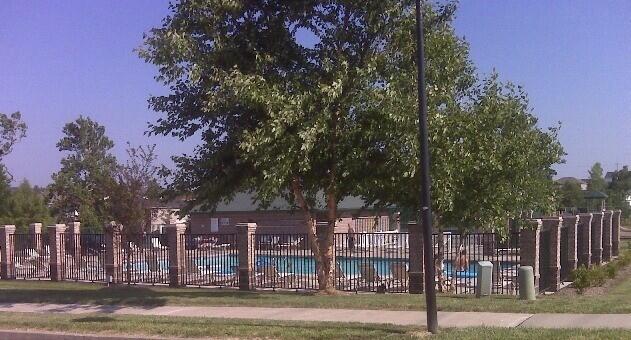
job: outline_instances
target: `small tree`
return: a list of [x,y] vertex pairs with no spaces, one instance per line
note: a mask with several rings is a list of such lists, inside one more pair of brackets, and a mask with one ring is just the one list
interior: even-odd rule
[[588,189],[592,191],[597,191],[604,192],[607,186],[603,175],[604,171],[600,163],[596,162],[591,168],[588,172],[589,176]]
[[559,200],[559,206],[564,208],[565,207],[573,207],[577,208],[581,207],[584,203],[583,192],[580,185],[577,181],[568,180],[562,184],[559,188],[559,194],[558,192]]
[[156,159],[155,151],[155,145],[133,147],[128,143],[127,153],[128,159],[126,163],[118,166],[115,175],[116,182],[113,188],[111,196],[112,200],[110,207],[112,217],[118,222],[122,223],[125,227],[124,232],[128,234],[139,234],[149,231],[150,224],[148,212],[149,207],[148,205],[151,199],[158,198],[161,190],[156,179],[159,168],[154,164]]
[[71,219],[79,218],[86,229],[100,230],[104,224],[111,219],[108,212],[109,194],[114,181],[113,174],[116,167],[116,159],[111,153],[114,143],[105,135],[105,128],[88,117],[81,116],[77,119],[65,125],[63,129],[64,136],[57,144],[59,151],[69,153],[61,161],[61,167],[60,171],[52,175],[53,182],[48,189],[53,208],[58,220],[65,222]]

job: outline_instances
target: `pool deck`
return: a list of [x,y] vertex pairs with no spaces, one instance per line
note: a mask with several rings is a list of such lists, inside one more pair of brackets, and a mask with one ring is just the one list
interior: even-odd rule
[[[291,321],[340,322],[349,322],[371,324],[391,324],[403,326],[426,325],[426,315],[424,311],[355,310],[342,309],[286,308],[237,307],[197,307],[175,306],[137,307],[110,305],[54,304],[19,303],[0,303],[0,312],[41,313],[60,313],[77,315],[86,314],[143,315],[182,317],[189,317]],[[600,329],[604,328],[631,329],[631,314],[537,314],[515,313],[459,312],[438,312],[439,327],[452,328],[480,327],[479,326],[508,328],[519,327],[542,328],[567,328]]]

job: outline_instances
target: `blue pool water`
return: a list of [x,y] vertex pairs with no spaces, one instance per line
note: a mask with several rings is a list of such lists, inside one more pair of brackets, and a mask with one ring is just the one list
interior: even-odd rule
[[[265,265],[273,265],[277,267],[279,272],[293,273],[300,275],[315,274],[315,261],[313,257],[309,256],[264,256],[256,256],[254,265],[258,268]],[[381,258],[375,257],[365,258],[343,257],[339,256],[336,258],[342,271],[347,275],[358,275],[360,264],[372,264],[380,276],[385,276],[390,275],[390,263],[408,263],[408,258]],[[225,256],[203,257],[195,259],[194,263],[198,266],[206,268],[214,272],[227,274],[234,273],[234,268],[238,267],[238,257],[235,255],[227,255]],[[461,278],[473,278],[477,276],[477,265],[476,261],[472,261],[466,271],[460,271],[454,272],[454,267],[452,261],[445,261],[444,270],[445,274],[449,276],[455,276]],[[146,263],[134,263],[134,269],[141,271],[147,271],[148,267]],[[516,263],[512,262],[502,262],[500,265],[502,269],[516,268]],[[166,261],[159,261],[159,265],[163,271],[169,270]]]

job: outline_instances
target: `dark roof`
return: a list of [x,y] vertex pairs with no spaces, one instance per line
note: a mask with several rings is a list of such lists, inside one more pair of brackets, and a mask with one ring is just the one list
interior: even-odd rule
[[605,199],[609,196],[604,193],[599,191],[585,191],[583,195],[585,196],[582,196],[586,199]]
[[[270,204],[268,208],[260,208],[254,199],[254,193],[237,193],[231,201],[227,202],[220,202],[214,211],[221,212],[235,212],[258,211],[272,211],[276,210],[285,211],[295,210],[299,207],[290,206],[292,205],[283,198],[277,198]],[[375,208],[372,206],[366,206],[366,204],[361,198],[353,196],[347,196],[338,203],[338,210],[355,210],[370,209]],[[323,198],[322,198],[315,208],[319,210],[323,210],[327,207]],[[208,212],[208,210],[201,207],[203,206],[198,206],[191,210],[194,212]]]

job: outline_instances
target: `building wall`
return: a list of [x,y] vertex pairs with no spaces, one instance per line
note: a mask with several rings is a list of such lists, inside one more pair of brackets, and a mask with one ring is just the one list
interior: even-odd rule
[[[253,222],[257,223],[258,229],[257,233],[276,233],[281,234],[288,233],[304,233],[308,232],[303,212],[298,211],[252,211],[248,212],[217,212],[213,214],[207,213],[190,213],[190,232],[194,234],[204,234],[213,232],[226,233],[231,233],[236,231],[235,224],[242,223]],[[357,229],[355,217],[361,216],[364,220],[372,214],[371,212],[362,212],[358,214],[354,214],[350,212],[340,212],[340,218],[336,224],[336,232],[347,232],[350,225],[355,229]],[[216,231],[212,231],[211,223],[216,223],[217,227]],[[389,219],[386,217],[381,217],[381,222]],[[367,232],[368,230],[355,230],[355,232]]]

